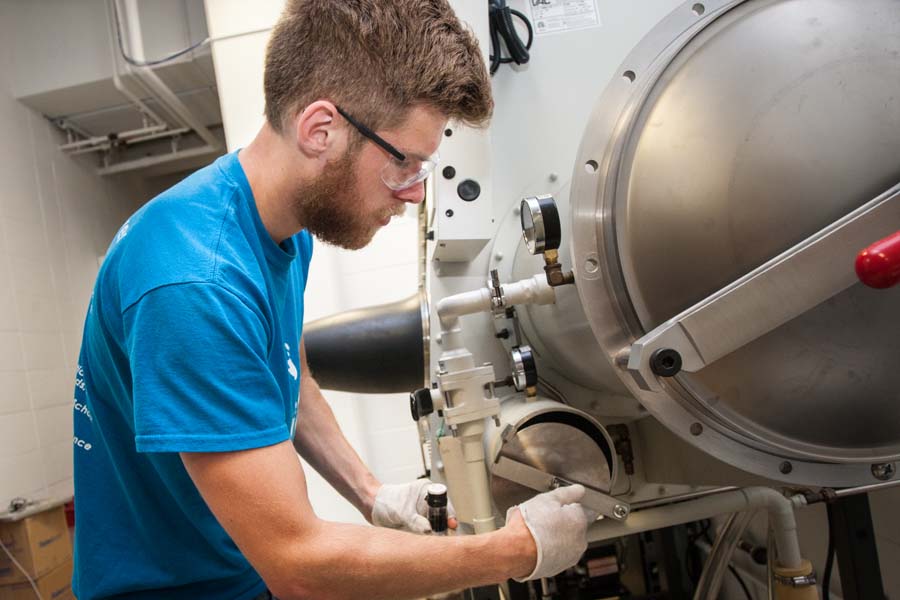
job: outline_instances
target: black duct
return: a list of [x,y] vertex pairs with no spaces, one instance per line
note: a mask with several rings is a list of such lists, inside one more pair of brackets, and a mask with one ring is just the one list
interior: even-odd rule
[[362,393],[407,393],[423,386],[426,366],[425,344],[427,321],[427,310],[422,293],[417,293],[409,298],[393,303],[340,313],[304,325],[303,335],[309,368],[319,385],[325,389]]

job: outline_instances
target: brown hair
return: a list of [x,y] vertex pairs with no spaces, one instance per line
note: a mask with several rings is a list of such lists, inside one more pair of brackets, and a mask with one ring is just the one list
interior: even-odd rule
[[280,133],[286,122],[315,100],[326,99],[339,105],[372,129],[398,126],[413,105],[424,104],[453,119],[475,126],[484,125],[490,117],[493,106],[489,77],[476,39],[460,22],[446,0],[288,0],[286,7],[274,29],[267,49],[264,80],[267,121]]

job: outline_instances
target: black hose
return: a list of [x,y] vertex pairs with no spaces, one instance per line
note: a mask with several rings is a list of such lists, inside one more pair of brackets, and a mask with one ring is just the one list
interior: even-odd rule
[[[532,26],[527,17],[519,11],[506,6],[506,0],[489,0],[489,16],[490,38],[493,51],[490,57],[490,75],[494,74],[501,64],[514,63],[521,65],[527,64],[530,58],[529,51],[533,41],[534,34]],[[513,21],[513,15],[521,20],[526,26],[528,33],[527,42],[523,43],[516,30]],[[509,54],[508,58],[502,56],[501,39]]]
[[748,600],[753,600],[753,597],[750,592],[746,584],[743,579],[732,565],[728,565],[729,570],[736,579],[740,585],[747,599]]

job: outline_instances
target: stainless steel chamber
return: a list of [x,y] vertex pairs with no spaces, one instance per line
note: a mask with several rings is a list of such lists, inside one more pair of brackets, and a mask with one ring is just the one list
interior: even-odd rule
[[[885,477],[885,465],[900,458],[900,289],[874,290],[856,284],[695,373],[681,373],[664,381],[661,393],[638,387],[622,365],[632,343],[650,330],[839,219],[900,182],[900,4],[894,0],[749,0],[687,3],[659,24],[632,52],[597,103],[584,132],[571,189],[571,251],[580,302],[600,352],[585,359],[598,364],[592,375],[609,379],[608,389],[624,386],[662,423],[701,449],[747,472],[792,483],[836,486],[869,483]],[[795,283],[798,294],[817,274],[811,271]],[[538,337],[550,338],[538,319],[531,319]],[[853,263],[853,255],[832,258]],[[735,319],[754,319],[752,312]]]

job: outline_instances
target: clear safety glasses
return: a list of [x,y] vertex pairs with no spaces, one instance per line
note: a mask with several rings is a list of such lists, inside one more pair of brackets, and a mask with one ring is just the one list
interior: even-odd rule
[[440,158],[438,151],[426,158],[420,158],[408,156],[379,136],[366,126],[356,120],[340,107],[336,106],[337,111],[365,137],[383,149],[390,155],[390,159],[381,170],[381,178],[387,187],[395,191],[406,189],[426,179],[435,168]]

